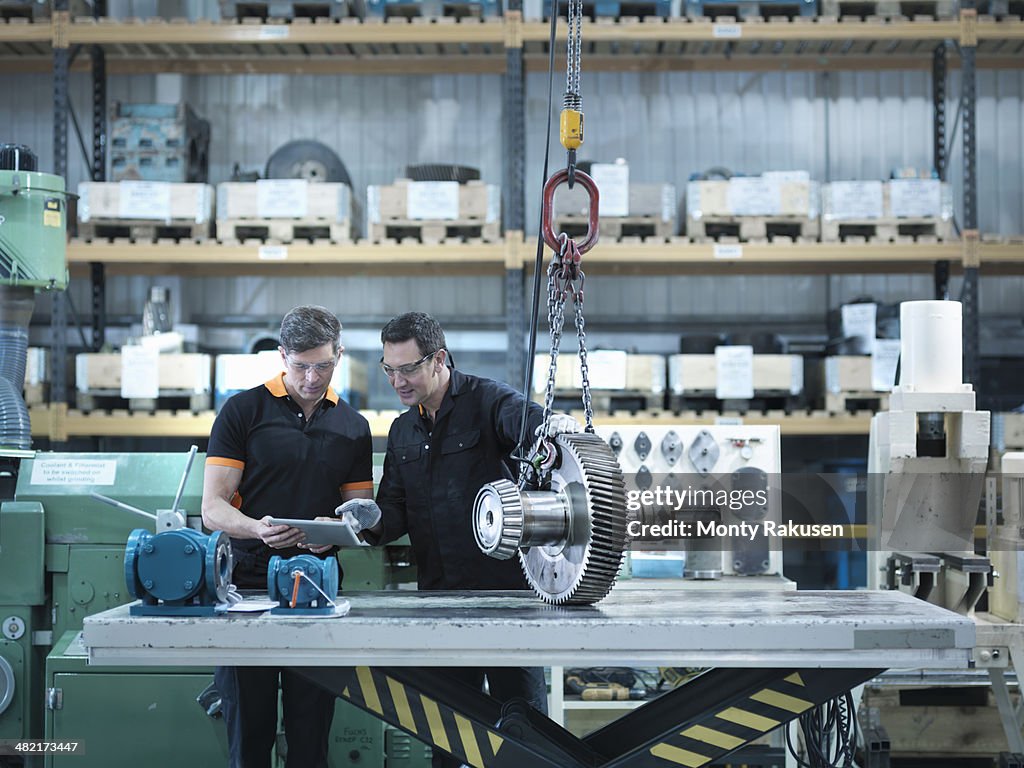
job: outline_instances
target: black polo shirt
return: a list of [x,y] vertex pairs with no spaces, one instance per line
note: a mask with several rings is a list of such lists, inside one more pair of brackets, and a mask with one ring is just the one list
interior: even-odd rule
[[[372,438],[367,420],[329,388],[312,417],[307,421],[300,406],[287,394],[282,374],[264,384],[231,397],[224,405],[211,430],[206,463],[242,469],[243,474],[232,504],[249,517],[256,519],[268,516],[310,519],[334,514],[343,492],[353,490],[372,490]],[[247,553],[258,556],[251,564],[257,576],[272,554],[288,557],[304,552],[298,548],[273,550],[257,539],[232,541],[238,559]]]
[[[527,589],[517,557],[503,562],[481,553],[474,539],[472,513],[475,496],[484,484],[502,478],[513,480],[515,475],[509,455],[518,443],[524,397],[519,392],[502,383],[452,370],[449,385],[434,423],[427,420],[421,408],[407,410],[394,421],[389,433],[383,476],[376,499],[382,510],[384,526],[381,544],[408,533],[416,557],[419,589],[429,590],[492,589]],[[542,419],[543,409],[535,403],[530,403],[527,417],[529,441]]]

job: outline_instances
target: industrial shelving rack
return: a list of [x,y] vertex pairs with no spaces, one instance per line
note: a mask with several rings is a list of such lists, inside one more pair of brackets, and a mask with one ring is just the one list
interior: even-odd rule
[[[71,20],[66,0],[57,0],[50,24],[0,24],[0,61],[7,72],[53,71],[55,173],[66,176],[68,151],[68,75],[72,68],[90,68],[93,85],[92,179],[102,181],[106,166],[106,77],[124,72],[229,73],[500,73],[504,75],[503,219],[506,231],[503,243],[459,246],[290,245],[286,261],[267,262],[253,246],[215,244],[70,244],[69,261],[76,275],[88,274],[92,287],[93,344],[101,345],[105,331],[105,278],[108,273],[238,274],[286,274],[298,268],[330,274],[390,272],[495,274],[504,279],[509,347],[508,380],[522,381],[525,362],[520,346],[525,332],[525,279],[533,259],[534,244],[525,241],[525,73],[547,65],[548,24],[522,21],[521,0],[510,0],[502,18],[474,22],[252,24],[104,19],[103,0],[96,0],[96,18]],[[1024,274],[1024,242],[982,242],[977,223],[975,69],[1024,67],[1024,21],[979,18],[971,0],[964,1],[956,20],[839,20],[826,18],[714,24],[673,18],[586,24],[587,69],[637,71],[930,69],[933,76],[935,166],[944,179],[948,161],[945,111],[947,68],[960,63],[964,204],[960,242],[935,244],[743,244],[741,259],[721,259],[713,245],[691,243],[682,238],[660,244],[605,244],[586,258],[592,272],[667,274],[706,273],[934,272],[937,296],[945,294],[951,270],[963,270],[965,374],[977,387],[979,378],[978,275],[982,262],[991,274]],[[53,392],[66,392],[65,305],[56,295],[53,304]],[[66,404],[54,404],[52,423],[66,423]],[[959,53],[958,62],[947,59],[951,47]]]

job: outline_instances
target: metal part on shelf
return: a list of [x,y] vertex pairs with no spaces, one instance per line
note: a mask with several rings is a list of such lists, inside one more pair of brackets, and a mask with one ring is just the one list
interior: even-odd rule
[[334,151],[320,142],[312,140],[295,140],[287,143],[275,150],[268,160],[264,174],[266,179],[302,179],[313,182],[343,183],[352,186],[349,174],[344,164]]
[[622,473],[605,441],[591,434],[561,434],[551,441],[557,456],[550,477],[550,490],[521,490],[512,483],[502,480],[485,485],[478,494],[474,506],[474,532],[481,551],[500,559],[508,559],[518,551],[521,566],[528,582],[541,599],[553,604],[591,604],[604,598],[612,588],[622,562],[626,538],[625,494]]
[[436,182],[440,181],[455,182],[462,184],[472,181],[480,180],[481,176],[479,169],[466,166],[447,164],[418,164],[406,166],[406,177],[413,181],[424,182]]

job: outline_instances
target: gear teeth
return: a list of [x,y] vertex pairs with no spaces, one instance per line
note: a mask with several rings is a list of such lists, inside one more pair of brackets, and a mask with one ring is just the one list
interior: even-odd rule
[[621,566],[626,543],[625,485],[621,470],[609,446],[600,438],[593,434],[579,433],[562,435],[557,438],[564,462],[570,459],[578,465],[588,492],[591,533],[584,556],[571,585],[558,593],[550,593],[531,570],[531,562],[521,549],[519,557],[521,566],[528,582],[541,599],[554,605],[590,605],[603,599],[613,587]]

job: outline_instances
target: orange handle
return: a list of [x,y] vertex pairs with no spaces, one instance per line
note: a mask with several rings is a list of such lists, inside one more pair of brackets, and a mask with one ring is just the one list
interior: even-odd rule
[[300,583],[303,573],[297,570],[294,573],[294,580],[293,591],[289,607],[294,609],[296,607]]

